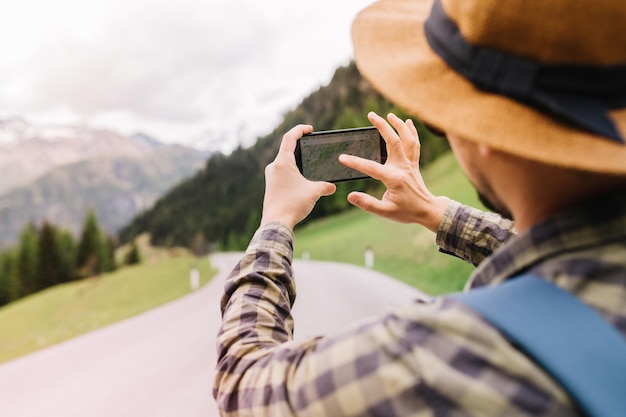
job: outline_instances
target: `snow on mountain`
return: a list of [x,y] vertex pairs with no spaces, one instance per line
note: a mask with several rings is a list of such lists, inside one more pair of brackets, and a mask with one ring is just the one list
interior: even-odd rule
[[0,146],[3,145],[13,144],[19,141],[21,139],[19,138],[30,137],[33,133],[29,130],[33,130],[23,119],[17,118],[11,118],[13,119],[0,120]]
[[131,139],[138,142],[149,145],[149,146],[158,147],[165,146],[165,145],[153,137],[147,134],[140,132],[134,134],[129,138]]
[[87,126],[65,126],[57,125],[35,126],[19,118],[0,120],[0,194],[13,188],[30,182],[55,168],[97,157],[110,156],[136,157],[141,158],[148,152],[163,145],[155,139],[146,135],[141,135],[142,140],[137,140],[137,136],[130,138],[113,131],[101,129],[94,129]]

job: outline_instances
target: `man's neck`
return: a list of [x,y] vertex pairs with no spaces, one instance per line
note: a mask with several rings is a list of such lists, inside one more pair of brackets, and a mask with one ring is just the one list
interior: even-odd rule
[[517,231],[522,231],[566,209],[580,204],[611,192],[626,193],[626,177],[607,176],[574,170],[555,167],[528,161],[532,166],[525,166],[518,165],[523,171],[505,181],[500,181],[500,187],[506,187],[510,190],[505,194],[506,202],[515,218]]

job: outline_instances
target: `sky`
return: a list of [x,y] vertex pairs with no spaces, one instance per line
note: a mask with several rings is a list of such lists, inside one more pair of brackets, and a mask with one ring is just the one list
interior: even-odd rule
[[142,131],[166,143],[178,143],[228,152],[239,144],[249,145],[259,136],[270,133],[284,114],[317,88],[328,83],[337,67],[347,64],[353,56],[350,35],[351,21],[358,12],[374,0],[175,0],[20,0],[5,3],[0,14],[0,118],[20,117],[36,125],[78,124],[115,130],[128,135]]

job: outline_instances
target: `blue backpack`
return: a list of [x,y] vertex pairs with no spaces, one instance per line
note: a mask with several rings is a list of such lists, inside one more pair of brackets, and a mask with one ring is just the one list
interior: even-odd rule
[[626,417],[626,340],[614,327],[595,311],[578,300],[575,296],[540,277],[531,275],[522,275],[495,286],[479,288],[465,293],[452,294],[448,297],[463,303],[477,312],[548,373],[564,388],[588,417]]

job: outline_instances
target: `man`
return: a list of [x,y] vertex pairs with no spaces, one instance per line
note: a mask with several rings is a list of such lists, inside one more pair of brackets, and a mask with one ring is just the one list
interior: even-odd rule
[[[381,201],[360,192],[349,195],[349,201],[362,209],[396,221],[420,224],[435,232],[441,251],[456,255],[478,266],[468,282],[468,289],[497,284],[523,273],[533,273],[574,294],[626,336],[626,52],[623,28],[626,23],[626,3],[620,0],[553,0],[540,2],[489,0],[381,0],[361,12],[353,26],[356,62],[361,72],[388,98],[446,134],[458,161],[489,206],[515,220],[515,234],[512,222],[429,193],[418,170],[419,144],[414,125],[389,114],[387,121],[372,113],[369,118],[386,139],[389,156],[384,166],[343,154],[339,161],[382,181],[388,188]],[[535,416],[580,415],[575,404],[558,384],[475,312],[452,299],[441,298],[430,304],[414,303],[336,336],[293,342],[290,309],[296,293],[292,270],[293,226],[307,216],[319,197],[334,192],[333,184],[309,182],[299,175],[292,155],[298,138],[313,128],[299,125],[285,135],[275,161],[266,168],[266,190],[261,225],[242,260],[228,278],[222,302],[223,326],[218,339],[218,369],[214,394],[223,413],[235,415]]]

